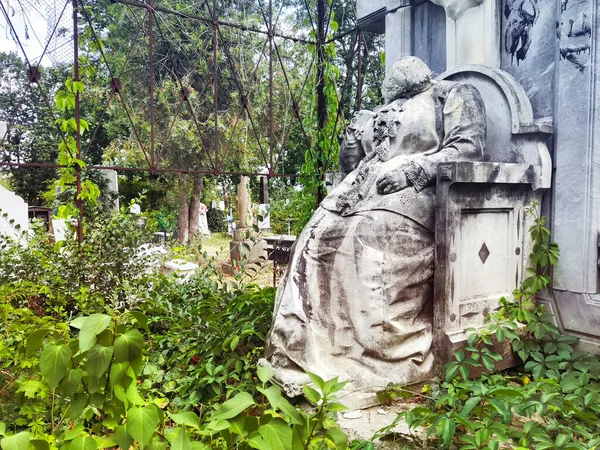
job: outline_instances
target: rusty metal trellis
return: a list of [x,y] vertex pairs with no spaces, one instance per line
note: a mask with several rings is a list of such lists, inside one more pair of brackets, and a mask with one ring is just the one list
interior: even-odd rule
[[[359,64],[358,82],[361,87],[361,57],[363,40],[361,32],[354,28],[327,39],[329,21],[326,14],[325,0],[317,0],[317,24],[313,19],[307,0],[303,2],[316,38],[314,41],[302,37],[286,35],[277,31],[277,20],[273,23],[273,2],[269,0],[266,13],[260,0],[258,1],[266,30],[244,24],[221,20],[218,15],[217,0],[204,3],[208,10],[208,17],[169,9],[154,3],[144,3],[133,0],[113,0],[129,8],[144,9],[148,27],[148,53],[150,129],[149,155],[121,91],[120,74],[124,72],[133,43],[127,53],[123,67],[116,71],[110,66],[84,0],[66,0],[61,16],[70,2],[72,6],[74,82],[79,80],[79,18],[88,23],[101,57],[111,78],[107,103],[88,144],[90,149],[114,96],[120,100],[136,140],[148,165],[144,167],[128,167],[117,165],[88,165],[87,169],[126,171],[149,171],[153,173],[187,173],[205,175],[266,175],[270,177],[298,177],[296,173],[279,173],[276,169],[282,156],[293,121],[297,120],[311,155],[319,150],[317,145],[314,150],[303,124],[298,99],[301,98],[312,70],[314,59],[310,65],[299,96],[295,96],[275,37],[299,43],[315,45],[317,65],[316,91],[319,130],[323,129],[326,120],[325,95],[323,90],[324,45],[354,33],[355,37],[352,47],[357,52]],[[173,58],[169,42],[164,36],[157,13],[173,15],[202,22],[212,27],[212,84],[213,96],[214,136],[212,147],[204,135],[189,97],[187,89],[178,73],[173,73],[181,92],[177,112],[184,103],[188,106],[200,139],[200,145],[212,169],[195,169],[174,167],[158,167],[156,155],[156,126],[154,64],[154,28],[166,42],[168,58]],[[227,146],[224,155],[220,155],[219,120],[219,74],[218,59],[219,51],[230,52],[226,46],[219,47],[219,40],[224,38],[220,27],[228,27],[244,31],[265,35],[268,48],[269,69],[268,156],[263,148],[245,92],[243,83],[236,74],[235,67],[231,67],[234,80],[239,92],[242,107],[247,113],[253,133],[263,157],[267,172],[225,171],[222,165],[229,151]],[[280,154],[275,154],[274,119],[274,61],[280,66],[290,96],[292,112],[287,130],[284,123]],[[28,90],[34,85],[38,87],[49,111],[54,114],[47,95],[39,81],[39,68],[31,63],[17,34],[4,3],[0,0],[0,8],[24,58],[29,74],[27,88],[23,93],[0,141],[2,147]],[[76,159],[82,159],[80,119],[80,96],[78,91],[75,96],[76,146]],[[0,161],[0,167],[65,168],[61,164],[48,163]],[[79,211],[78,239],[82,239],[83,202],[77,198],[76,205]],[[82,168],[76,165],[76,183],[77,197],[82,192]],[[58,26],[58,19],[39,61],[44,57]],[[343,109],[343,102],[339,102],[336,118],[336,128]],[[162,145],[169,139],[175,120],[174,116]],[[348,71],[344,84],[343,93],[350,77]],[[360,89],[355,102],[360,105]],[[231,55],[227,55],[227,62],[233,64]],[[331,141],[336,138],[334,130]],[[140,27],[138,35],[142,32],[142,23]],[[324,195],[320,190],[319,199]]]

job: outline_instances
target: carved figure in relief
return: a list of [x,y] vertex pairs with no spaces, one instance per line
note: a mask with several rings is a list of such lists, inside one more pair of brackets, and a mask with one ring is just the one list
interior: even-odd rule
[[484,106],[478,91],[470,85],[447,81],[434,82],[431,78],[431,70],[417,57],[405,57],[396,62],[382,89],[387,104],[372,111],[363,110],[356,114],[346,132],[340,155],[340,166],[347,176],[324,200],[297,240],[287,271],[278,289],[272,326],[267,339],[266,360],[276,371],[276,379],[291,396],[302,394],[301,384],[308,381],[304,371],[310,371],[327,379],[336,376],[349,381],[351,390],[380,388],[390,382],[406,384],[426,380],[431,374],[433,359],[431,352],[433,284],[435,183],[437,164],[449,161],[481,159],[486,133],[486,120]]
[[506,0],[504,11],[504,15],[508,22],[507,28],[505,32],[505,51],[511,55],[511,65],[516,57],[517,64],[526,58],[531,42],[531,37],[533,26],[539,17],[537,0]]
[[579,72],[584,73],[585,68],[589,63],[591,52],[591,26],[585,12],[579,9],[586,2],[581,2],[570,6],[565,1],[564,8],[561,5],[561,21],[556,23],[557,31],[557,38],[559,42],[561,60],[565,60],[571,63]]

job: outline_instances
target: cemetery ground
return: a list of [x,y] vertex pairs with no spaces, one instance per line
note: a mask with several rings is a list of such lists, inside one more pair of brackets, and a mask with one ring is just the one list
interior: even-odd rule
[[[278,386],[270,383],[272,371],[257,364],[270,325],[275,289],[242,276],[225,277],[218,267],[229,239],[217,234],[201,243],[206,255],[198,271],[187,280],[161,274],[158,257],[137,250],[151,239],[124,213],[87,222],[84,243],[69,239],[55,245],[41,228],[25,243],[3,238],[0,247],[0,429],[2,450],[93,450],[106,448],[143,449],[356,449],[383,448],[408,449],[596,449],[600,441],[600,365],[595,357],[575,349],[576,339],[559,333],[550,315],[534,304],[533,294],[548,287],[550,267],[557,262],[558,250],[550,241],[543,217],[537,219],[531,234],[534,241],[533,268],[512,302],[502,299],[485,328],[472,332],[467,348],[457,352],[440,379],[415,389],[399,386],[381,387],[378,411],[346,411],[343,402],[344,380],[324,380],[311,373],[312,385],[303,387],[307,402],[284,398]],[[524,364],[495,374],[493,363],[501,358],[492,348],[493,340],[509,342]],[[377,414],[381,427],[365,437],[369,414]],[[197,249],[178,249],[167,257],[198,257]]]

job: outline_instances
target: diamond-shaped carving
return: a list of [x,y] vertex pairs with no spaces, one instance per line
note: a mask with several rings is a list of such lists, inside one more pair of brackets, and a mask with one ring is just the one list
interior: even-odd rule
[[488,258],[490,254],[490,252],[486,244],[484,242],[478,253],[478,255],[483,264],[485,264],[485,263]]

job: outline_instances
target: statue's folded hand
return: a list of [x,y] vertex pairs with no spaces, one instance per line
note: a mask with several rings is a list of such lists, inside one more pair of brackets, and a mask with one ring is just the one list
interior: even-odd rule
[[383,175],[376,183],[378,192],[381,194],[388,194],[400,191],[408,187],[410,183],[402,169],[396,169],[388,172]]

